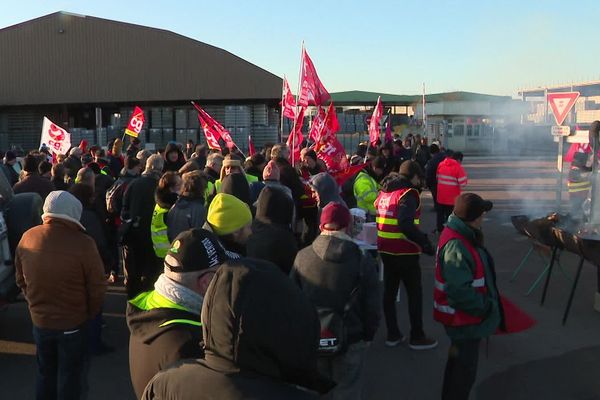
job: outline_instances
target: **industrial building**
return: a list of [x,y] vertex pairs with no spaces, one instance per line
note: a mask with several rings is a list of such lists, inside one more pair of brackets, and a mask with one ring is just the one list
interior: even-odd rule
[[169,31],[82,15],[58,12],[0,30],[0,150],[17,146],[26,150],[39,147],[43,116],[47,117],[71,132],[73,144],[84,138],[91,143],[105,144],[108,138],[121,136],[135,105],[142,107],[146,115],[146,122],[140,140],[162,146],[170,140],[181,142],[190,139],[197,143],[201,132],[196,114],[189,101],[195,100],[228,129],[240,147],[245,148],[250,133],[256,145],[276,140],[279,126],[278,108],[282,84],[281,78],[224,50]]

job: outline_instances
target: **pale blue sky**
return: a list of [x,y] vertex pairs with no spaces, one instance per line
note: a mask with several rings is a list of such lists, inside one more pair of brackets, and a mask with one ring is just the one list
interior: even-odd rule
[[600,28],[595,22],[600,15],[600,1],[530,0],[480,1],[353,1],[253,1],[249,0],[189,1],[39,1],[22,0],[3,4],[3,11],[0,15],[0,28],[60,10],[166,29],[225,49],[280,76],[287,75],[295,93],[299,64],[300,44],[303,39],[323,82],[329,91],[358,90],[403,94],[419,93],[424,81],[428,92],[460,90],[509,95],[515,94],[520,87],[600,79],[600,53],[597,46]]

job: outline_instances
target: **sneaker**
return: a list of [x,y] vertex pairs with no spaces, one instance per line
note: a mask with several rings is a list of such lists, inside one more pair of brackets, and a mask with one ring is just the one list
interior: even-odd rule
[[432,349],[438,346],[438,344],[437,340],[424,336],[424,337],[416,339],[411,338],[409,342],[409,346],[412,350],[416,350],[418,351],[423,350],[427,350]]
[[388,338],[385,342],[385,346],[390,347],[395,347],[399,345],[400,344],[405,342],[407,338],[403,335],[401,334],[399,338]]

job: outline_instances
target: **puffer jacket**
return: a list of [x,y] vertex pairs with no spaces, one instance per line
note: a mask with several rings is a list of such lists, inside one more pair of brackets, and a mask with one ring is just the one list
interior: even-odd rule
[[456,198],[460,195],[462,190],[467,185],[467,176],[460,162],[452,158],[448,157],[439,164],[437,170],[437,202],[440,204],[453,206]]
[[380,318],[380,295],[376,265],[372,257],[362,254],[358,246],[346,235],[339,232],[331,234],[322,234],[315,239],[311,246],[304,248],[298,253],[290,277],[301,289],[314,306],[335,308],[341,316],[353,289],[358,287],[357,299],[353,304],[345,322],[348,333],[347,339],[349,344],[361,341],[372,341],[378,327]]
[[296,400],[317,399],[317,392],[324,393],[332,388],[332,383],[317,373],[317,348],[319,337],[319,322],[314,308],[298,288],[271,263],[253,259],[244,259],[223,263],[217,271],[205,296],[201,315],[205,352],[205,360],[187,360],[157,374],[147,386],[142,399],[147,400],[153,399],[204,400],[212,399],[227,400],[258,399],[270,400],[291,399]]

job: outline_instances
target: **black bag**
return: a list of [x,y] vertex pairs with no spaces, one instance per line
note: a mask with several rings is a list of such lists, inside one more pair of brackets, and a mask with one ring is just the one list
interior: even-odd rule
[[344,352],[348,349],[347,336],[347,328],[345,322],[347,316],[357,296],[358,290],[358,286],[352,290],[348,301],[344,306],[342,315],[333,308],[329,307],[316,307],[320,323],[320,336],[318,352],[320,356],[335,356]]

